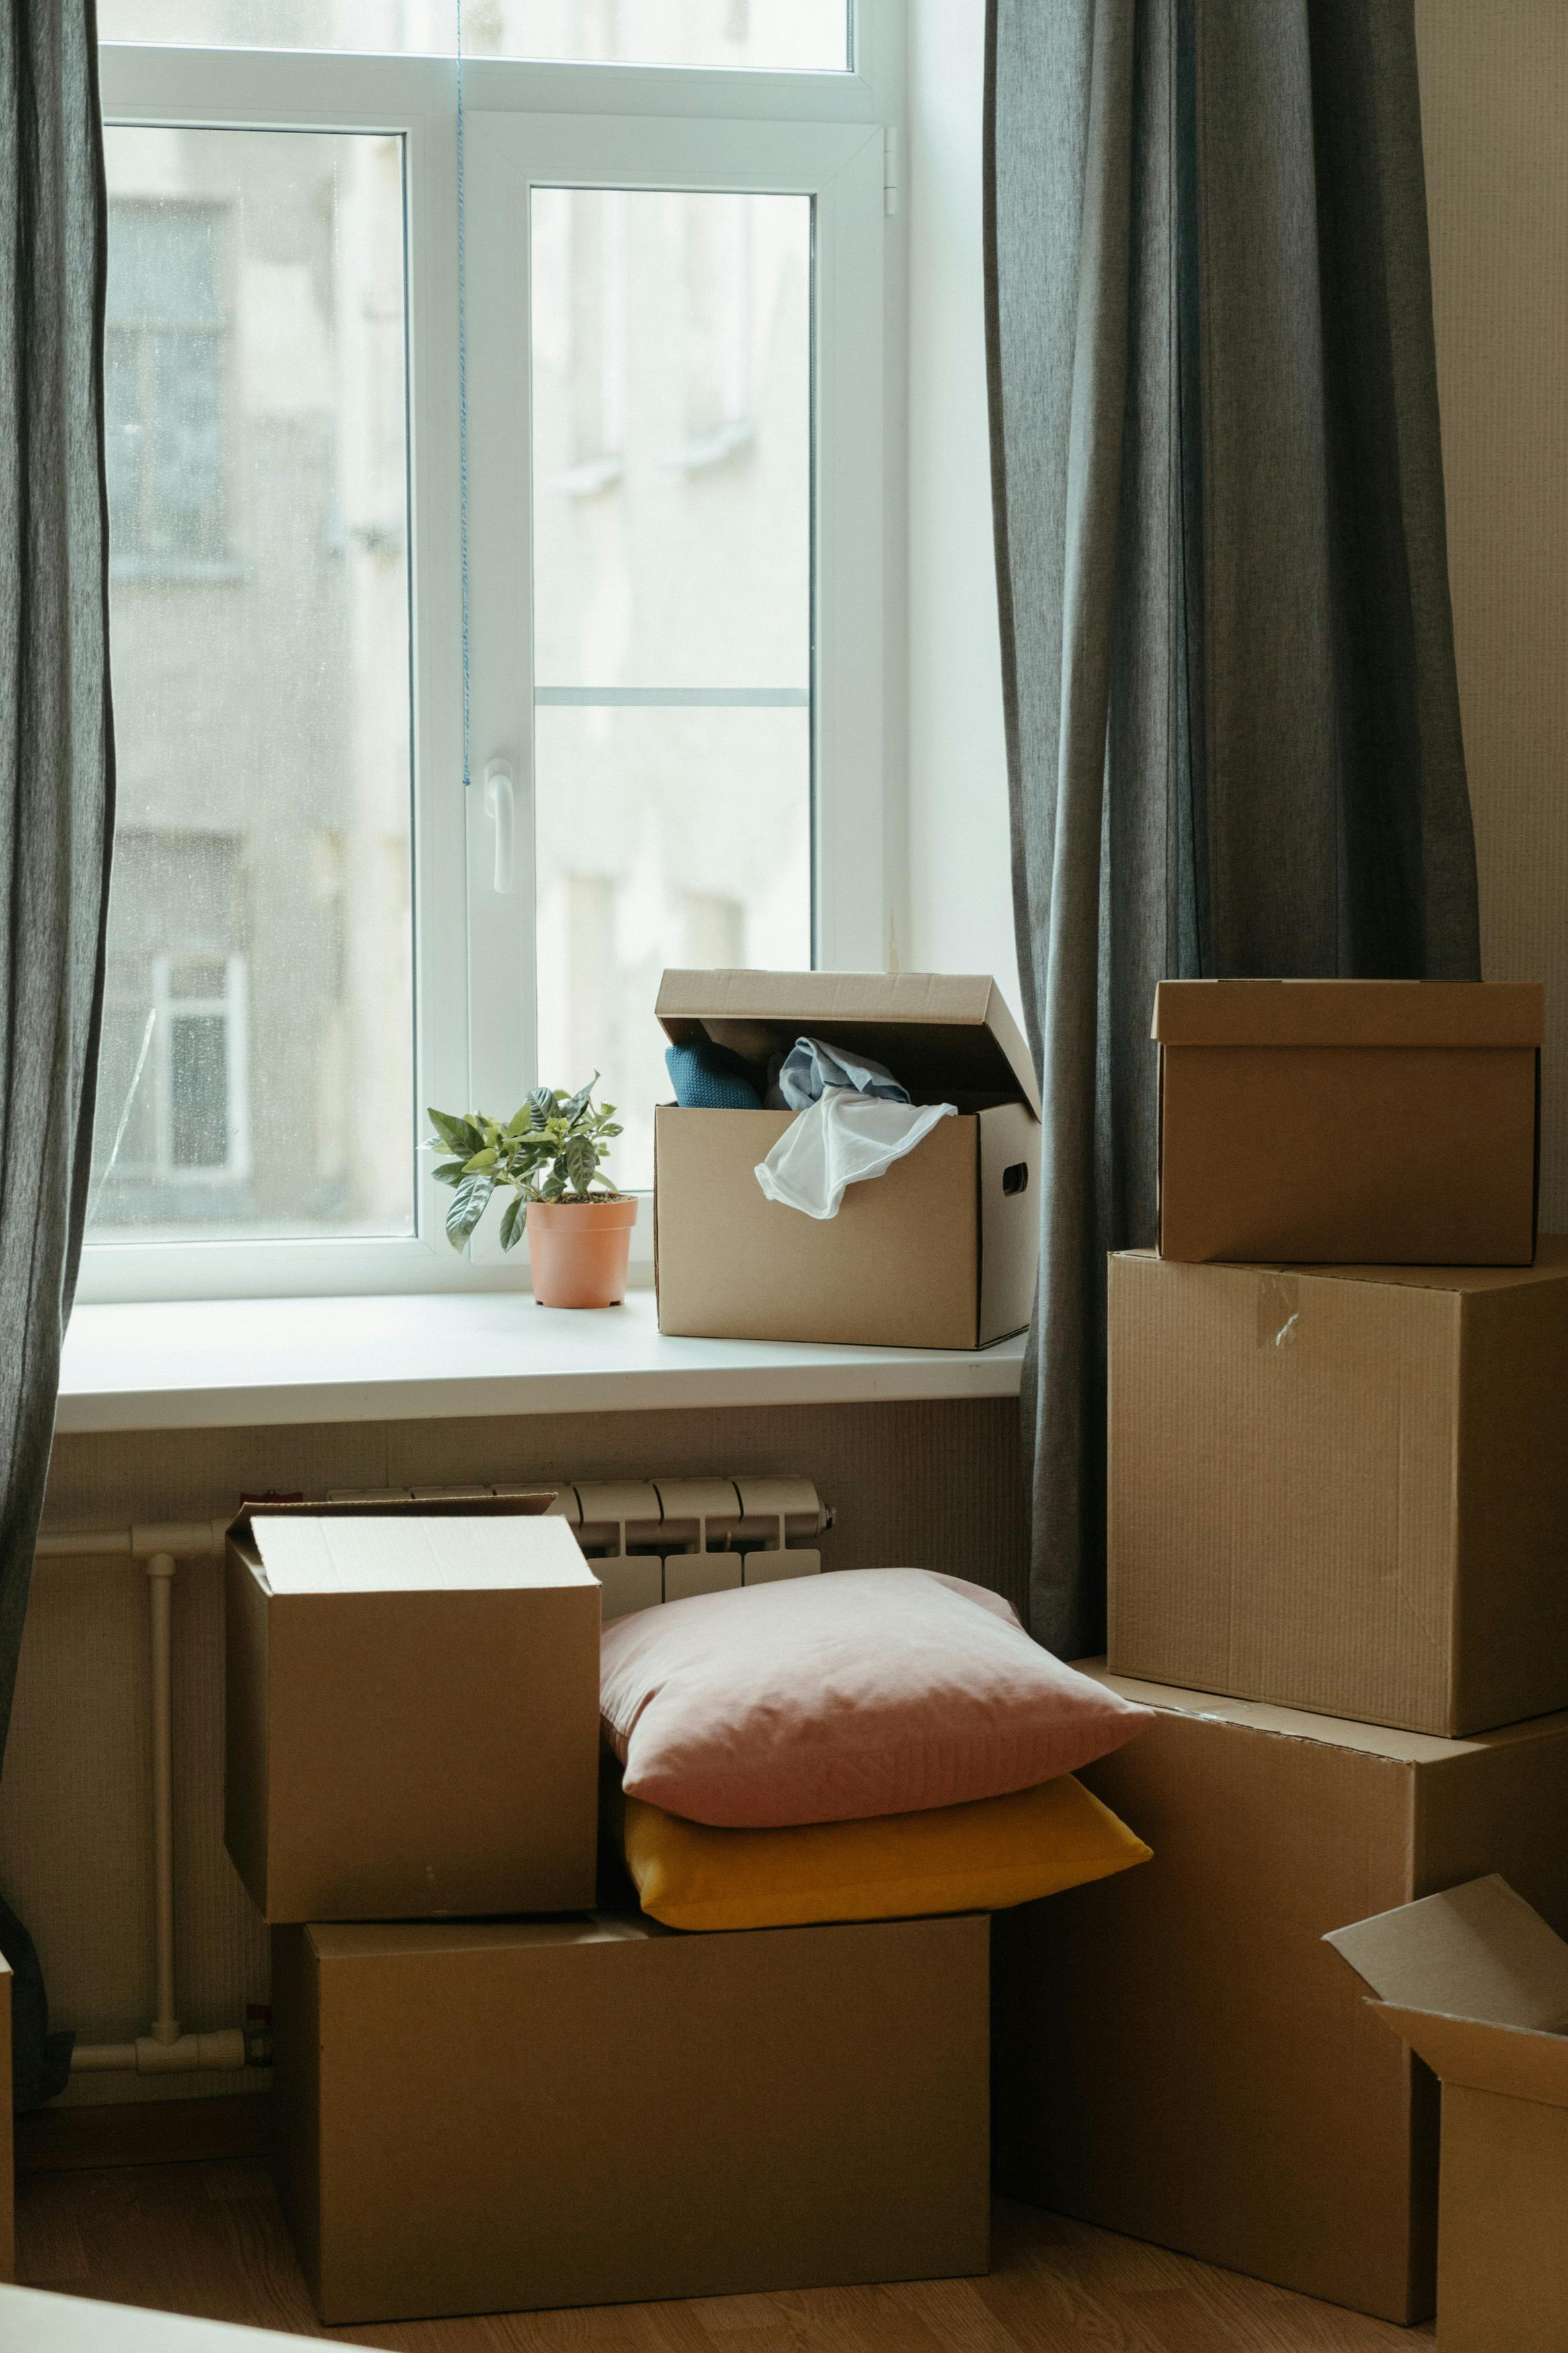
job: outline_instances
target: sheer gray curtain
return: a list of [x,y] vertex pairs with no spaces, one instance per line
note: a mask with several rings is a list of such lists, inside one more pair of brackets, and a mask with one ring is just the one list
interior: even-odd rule
[[1096,1649],[1103,1636],[1105,1251],[1153,1239],[1156,1199],[1155,1067],[1147,1034],[1159,976],[1478,976],[1477,881],[1453,659],[1412,0],[990,0],[986,87],[986,266],[993,460],[1017,935],[1026,1018],[1047,1095],[1041,1281],[1024,1403],[1033,1451],[1033,1630],[1067,1656]]
[[[85,1216],[112,821],[112,741],[108,667],[106,533],[100,396],[105,220],[93,0],[0,0],[0,1757],[3,1754],[53,1430],[62,1335],[70,1303]],[[49,2090],[40,1990],[26,1938],[10,1915],[0,1912],[0,1941],[16,1967],[17,2103],[26,2105]]]

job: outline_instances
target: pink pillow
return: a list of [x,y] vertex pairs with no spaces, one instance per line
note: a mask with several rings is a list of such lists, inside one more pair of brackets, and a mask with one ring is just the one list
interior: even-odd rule
[[773,1827],[916,1811],[1011,1793],[1074,1770],[1124,1743],[1152,1717],[1038,1648],[999,1597],[962,1581],[908,1567],[811,1576],[647,1608],[608,1625],[602,1635],[601,1718],[605,1737],[625,1767],[626,1793],[696,1821],[723,1826]]

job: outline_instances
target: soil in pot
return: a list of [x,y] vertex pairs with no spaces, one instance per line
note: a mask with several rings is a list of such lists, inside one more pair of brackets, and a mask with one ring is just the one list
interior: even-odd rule
[[623,1303],[626,1293],[631,1234],[637,1219],[636,1197],[615,1197],[579,1201],[531,1202],[526,1219],[535,1303],[557,1308],[602,1308]]

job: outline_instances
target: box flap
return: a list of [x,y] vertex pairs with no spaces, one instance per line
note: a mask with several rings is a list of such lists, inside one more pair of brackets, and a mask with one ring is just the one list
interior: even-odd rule
[[1568,2041],[1562,2034],[1373,2002],[1367,2005],[1443,2082],[1557,2106],[1568,2106]]
[[[1446,1292],[1464,1296],[1533,1287],[1568,1280],[1568,1237],[1541,1234],[1533,1264],[1525,1265],[1425,1265],[1414,1263],[1368,1264],[1352,1262],[1289,1263],[1279,1260],[1212,1261],[1193,1268],[1205,1276],[1254,1276],[1270,1283],[1281,1276],[1300,1283],[1325,1284],[1350,1283]],[[1111,1261],[1161,1262],[1158,1251],[1146,1247],[1110,1253]]]
[[1384,2004],[1513,2028],[1555,2031],[1568,2024],[1568,1948],[1540,1915],[1499,1876],[1492,1874],[1330,1933],[1327,1939]]
[[684,1042],[705,1034],[753,1056],[786,1050],[806,1031],[832,1043],[858,1044],[886,1064],[916,1098],[932,1101],[962,1094],[1024,1101],[1038,1118],[1041,1098],[1027,1046],[994,979],[982,976],[671,969],[663,974],[655,1013],[672,1042]]
[[247,1516],[251,1546],[273,1594],[279,1596],[555,1588],[596,1583],[568,1525],[559,1517],[542,1514],[426,1516],[423,1514],[320,1515],[298,1512],[289,1514],[257,1509]]
[[1162,981],[1157,985],[1152,1036],[1163,1045],[1538,1048],[1543,1039],[1543,990],[1541,984],[1331,980],[1237,980],[1230,981]]

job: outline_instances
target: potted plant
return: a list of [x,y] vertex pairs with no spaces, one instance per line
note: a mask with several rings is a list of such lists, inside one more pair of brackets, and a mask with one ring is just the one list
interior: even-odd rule
[[535,1302],[566,1309],[618,1304],[625,1297],[631,1231],[637,1217],[636,1198],[594,1186],[612,1139],[621,1134],[613,1104],[593,1103],[593,1082],[574,1094],[543,1087],[534,1091],[506,1125],[478,1113],[468,1116],[428,1110],[436,1135],[429,1147],[454,1155],[434,1167],[435,1178],[455,1189],[445,1229],[455,1249],[463,1249],[497,1191],[510,1193],[499,1233],[503,1250],[510,1250],[528,1229]]

